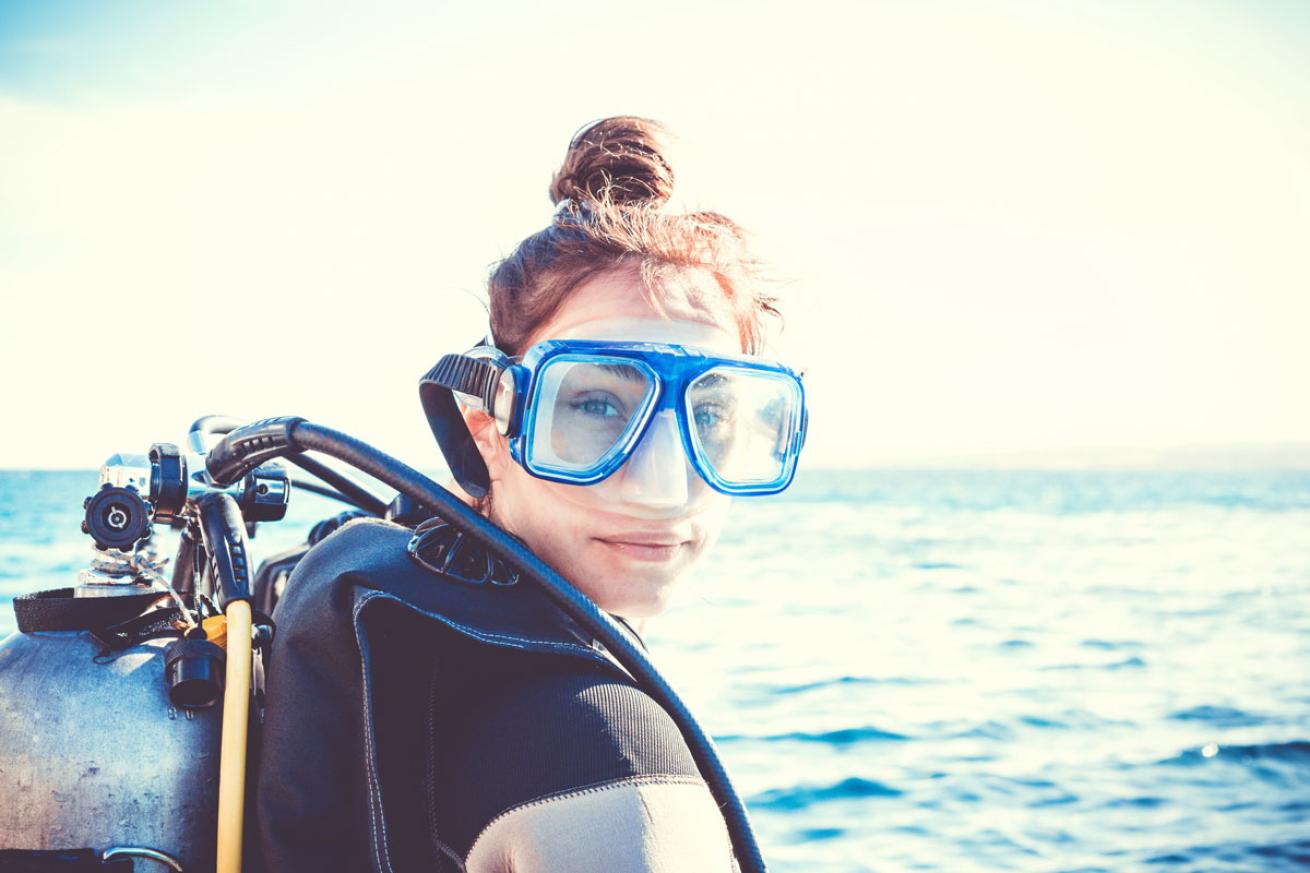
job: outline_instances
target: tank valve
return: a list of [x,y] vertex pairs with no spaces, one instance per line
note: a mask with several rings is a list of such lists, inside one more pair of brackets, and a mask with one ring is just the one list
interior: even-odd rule
[[175,706],[185,709],[198,709],[210,706],[221,698],[225,671],[225,651],[217,645],[204,639],[185,638],[172,643],[165,654],[165,671],[168,682],[170,700]]
[[154,508],[156,522],[171,522],[181,514],[185,506],[188,494],[188,467],[186,458],[175,445],[168,443],[154,443],[148,455],[151,469],[150,482],[150,498]]
[[98,492],[84,500],[85,515],[81,530],[92,537],[97,547],[102,550],[116,549],[125,551],[132,550],[138,542],[149,537],[151,532],[152,507],[134,488],[104,484]]

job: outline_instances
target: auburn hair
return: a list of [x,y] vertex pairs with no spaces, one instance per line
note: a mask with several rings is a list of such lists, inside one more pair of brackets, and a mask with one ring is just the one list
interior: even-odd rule
[[622,115],[590,123],[575,134],[548,191],[557,208],[551,225],[522,241],[512,254],[493,269],[488,290],[491,331],[498,348],[510,355],[522,355],[534,331],[552,316],[575,287],[608,272],[627,271],[639,276],[646,295],[658,311],[676,274],[692,271],[708,272],[723,295],[722,300],[696,300],[711,309],[727,308],[738,328],[743,352],[756,354],[764,344],[767,319],[780,316],[758,261],[751,252],[745,232],[738,224],[714,211],[675,213],[663,209],[674,190],[674,173],[666,155],[667,130],[655,120]]

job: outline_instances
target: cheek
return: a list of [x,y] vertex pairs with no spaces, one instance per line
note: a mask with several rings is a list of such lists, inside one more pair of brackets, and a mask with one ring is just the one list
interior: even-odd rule
[[714,544],[729,519],[733,501],[732,497],[714,491],[711,496],[705,501],[703,510],[698,517],[698,525],[703,535],[701,546],[703,550]]
[[556,491],[563,486],[534,478],[524,473],[521,477],[507,476],[495,485],[492,498],[492,517],[495,522],[522,539],[535,554],[594,600],[605,605],[611,601],[611,594],[604,581],[614,574],[608,556],[593,539],[594,513],[573,500],[566,499]]
[[533,550],[543,557],[558,549],[551,546],[577,541],[586,518],[576,507],[561,499],[555,491],[555,484],[533,477],[516,465],[511,465],[503,477],[494,484],[492,495],[492,519],[512,533],[524,539]]

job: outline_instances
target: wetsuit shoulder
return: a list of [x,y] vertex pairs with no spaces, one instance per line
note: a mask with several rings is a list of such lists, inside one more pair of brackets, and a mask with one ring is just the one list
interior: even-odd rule
[[473,670],[464,669],[466,681],[451,683],[448,669],[439,669],[434,677],[430,729],[430,803],[438,851],[470,873],[587,871],[732,870],[730,848],[720,814],[669,714],[631,682],[572,660],[496,656],[489,660],[484,656]]

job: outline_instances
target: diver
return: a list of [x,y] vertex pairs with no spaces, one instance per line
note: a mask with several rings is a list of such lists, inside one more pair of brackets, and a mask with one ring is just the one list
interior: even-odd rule
[[[253,812],[261,866],[269,870],[454,870],[476,873],[732,871],[733,851],[718,808],[673,720],[603,650],[508,568],[414,506],[411,518],[353,520],[329,536],[300,562],[277,605]],[[734,497],[780,493],[793,478],[807,423],[800,375],[763,357],[768,319],[779,315],[739,226],[719,213],[669,211],[674,179],[658,122],[614,116],[577,132],[550,187],[555,216],[494,269],[489,285],[490,333],[470,351],[444,356],[421,382],[422,405],[464,500],[539,556],[625,626],[638,645],[644,623],[664,610],[679,582],[714,543]]]

